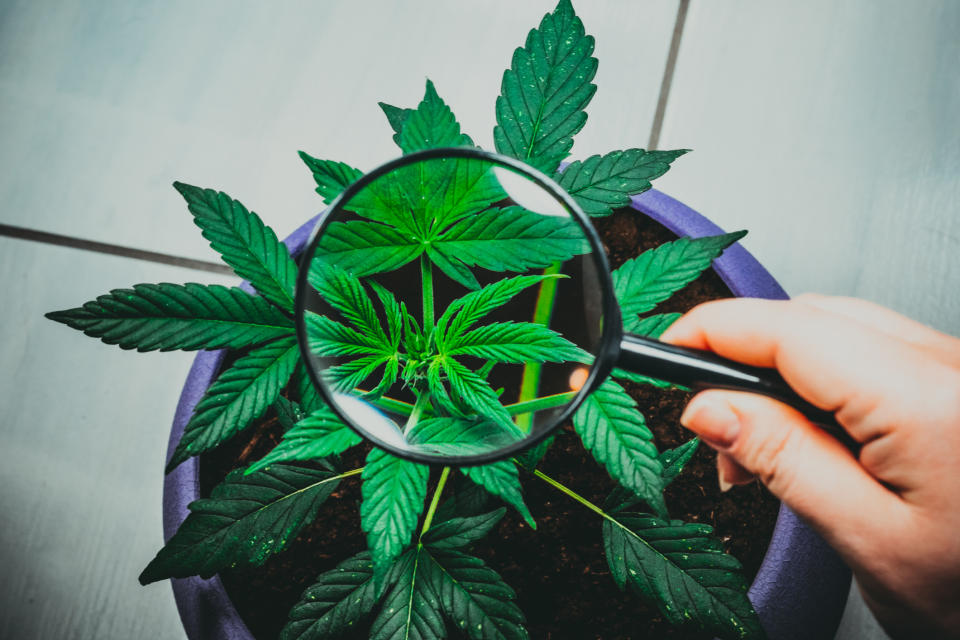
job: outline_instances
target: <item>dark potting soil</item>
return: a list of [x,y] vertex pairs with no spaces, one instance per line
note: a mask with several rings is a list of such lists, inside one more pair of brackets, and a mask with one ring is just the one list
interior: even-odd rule
[[[514,588],[531,637],[536,640],[696,639],[713,637],[666,625],[656,608],[646,604],[630,592],[620,592],[613,581],[602,550],[601,521],[579,504],[531,476],[522,477],[525,501],[538,523],[535,532],[511,509],[491,534],[472,550]],[[353,479],[342,482],[316,518],[285,551],[269,559],[263,567],[221,571],[221,579],[242,618],[258,640],[276,639],[289,611],[316,576],[367,547],[359,520],[360,482]],[[758,482],[721,492],[718,488],[714,453],[703,444],[683,472],[667,489],[665,498],[672,517],[711,524],[729,552],[740,560],[749,579],[756,574],[771,536],[779,504]],[[571,427],[563,427],[539,468],[595,503],[601,504],[616,484],[582,447]],[[614,269],[640,252],[675,238],[669,231],[634,210],[625,209],[595,221]],[[266,454],[280,440],[281,428],[269,413],[248,434],[201,458],[201,490],[205,496],[233,468],[243,467]],[[640,406],[661,450],[678,446],[691,437],[677,422],[690,394],[675,390],[661,390],[629,383],[624,385]],[[732,295],[712,269],[657,308],[657,312],[684,312],[700,302]],[[361,467],[369,447],[361,446],[344,455],[344,468]],[[367,638],[368,619],[351,638]],[[457,473],[454,482],[466,482]],[[452,628],[449,637],[459,637]]]

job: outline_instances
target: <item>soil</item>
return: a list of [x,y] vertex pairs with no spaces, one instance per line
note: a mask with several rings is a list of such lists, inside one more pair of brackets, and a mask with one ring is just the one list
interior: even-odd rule
[[[535,532],[512,510],[486,539],[472,550],[514,588],[531,637],[536,640],[635,639],[699,639],[713,636],[666,625],[656,609],[630,593],[619,591],[610,576],[602,548],[601,522],[583,507],[529,475],[523,479],[525,499],[539,526]],[[241,616],[258,640],[276,639],[290,609],[318,575],[366,547],[358,516],[360,482],[343,481],[314,523],[310,524],[286,551],[270,558],[262,568],[225,570],[220,577]],[[673,518],[711,524],[729,552],[741,561],[749,580],[757,573],[771,536],[780,503],[756,482],[721,493],[717,483],[714,452],[702,445],[679,477],[666,489],[666,502]],[[594,502],[602,504],[615,484],[584,448],[570,426],[562,429],[539,468]],[[625,209],[595,222],[614,268],[647,249],[675,238],[671,232],[634,210]],[[238,439],[201,458],[201,488],[204,495],[232,469],[245,466],[268,452],[279,440],[282,429],[270,414],[251,430],[251,437]],[[677,422],[690,394],[626,384],[655,434],[660,450],[677,446],[691,437]],[[711,270],[657,308],[657,312],[685,311],[700,302],[732,295],[717,275]],[[362,466],[367,447],[357,447],[345,456],[346,469]],[[454,473],[455,482],[466,481]]]

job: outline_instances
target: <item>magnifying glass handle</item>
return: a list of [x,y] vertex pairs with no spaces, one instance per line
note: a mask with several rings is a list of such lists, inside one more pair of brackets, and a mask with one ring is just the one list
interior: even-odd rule
[[623,369],[697,390],[711,388],[750,392],[768,396],[795,408],[812,422],[828,432],[850,450],[856,453],[860,446],[836,420],[835,415],[813,405],[794,392],[774,369],[749,366],[717,355],[710,352],[676,346],[642,336],[625,334],[622,341],[617,366]]

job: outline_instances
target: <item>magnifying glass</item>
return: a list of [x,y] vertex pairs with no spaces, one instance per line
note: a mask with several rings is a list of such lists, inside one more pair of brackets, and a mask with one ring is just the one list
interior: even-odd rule
[[607,260],[596,230],[578,204],[552,179],[518,160],[474,148],[430,148],[381,165],[349,186],[320,218],[301,261],[296,293],[297,332],[304,362],[313,383],[330,408],[358,434],[398,456],[419,462],[461,466],[490,463],[536,444],[569,419],[582,401],[616,368],[691,388],[720,388],[765,394],[791,405],[816,422],[849,439],[830,414],[804,401],[772,370],[747,366],[706,352],[673,346],[624,331]]

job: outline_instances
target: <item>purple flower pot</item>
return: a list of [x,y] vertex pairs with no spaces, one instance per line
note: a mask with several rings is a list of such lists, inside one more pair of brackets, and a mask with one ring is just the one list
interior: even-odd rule
[[[781,506],[771,542],[761,567],[749,591],[749,595],[771,640],[833,640],[844,609],[850,582],[850,572],[831,548],[787,507]],[[197,577],[171,580],[180,615],[189,640],[254,640],[252,635],[238,614],[218,577],[205,580]],[[782,299],[789,297],[768,272],[741,245],[735,244],[714,262],[714,269],[736,296]],[[721,229],[689,207],[655,189],[632,198],[632,206],[678,235],[696,237],[724,233]],[[188,505],[200,497],[198,458],[191,458],[165,477],[163,507],[164,539],[169,540],[189,513]],[[172,453],[194,408],[215,377],[226,351],[199,352],[189,373],[177,407],[169,441],[168,458]],[[285,239],[285,243],[293,255],[303,249],[314,224],[313,218]]]

